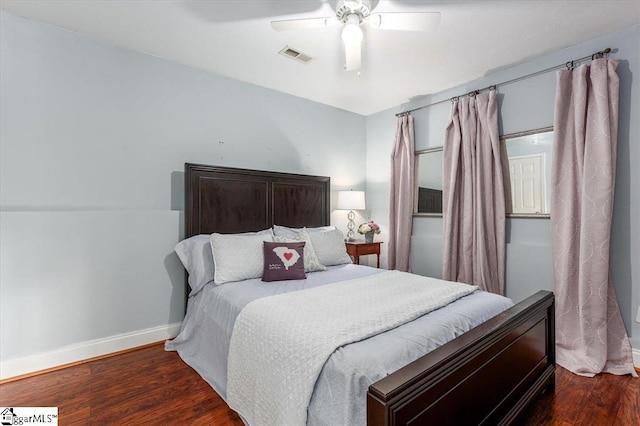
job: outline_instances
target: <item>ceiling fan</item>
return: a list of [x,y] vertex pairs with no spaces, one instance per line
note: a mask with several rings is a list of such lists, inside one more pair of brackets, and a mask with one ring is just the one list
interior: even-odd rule
[[363,23],[367,23],[370,27],[378,29],[410,31],[425,31],[437,26],[440,20],[440,12],[400,12],[372,13],[372,2],[368,0],[338,0],[335,7],[336,17],[310,18],[272,21],[271,25],[274,30],[278,31],[310,29],[327,27],[343,23],[342,38],[345,49],[345,70],[350,71],[358,71],[361,66],[361,52],[363,33],[360,27]]

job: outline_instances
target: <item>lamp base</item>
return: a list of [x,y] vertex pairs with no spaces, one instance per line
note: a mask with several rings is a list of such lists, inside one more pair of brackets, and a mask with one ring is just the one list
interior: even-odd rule
[[354,223],[355,216],[355,212],[351,209],[347,215],[348,220],[347,229],[348,229],[347,234],[347,241],[355,241],[354,237],[355,221]]

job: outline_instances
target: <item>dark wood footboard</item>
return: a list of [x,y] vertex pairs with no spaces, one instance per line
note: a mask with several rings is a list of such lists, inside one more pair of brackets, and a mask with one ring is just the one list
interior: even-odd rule
[[367,397],[367,424],[371,426],[384,425],[438,425],[509,424],[514,422],[532,400],[544,390],[554,390],[555,350],[554,295],[547,291],[541,291],[504,312],[370,386]]

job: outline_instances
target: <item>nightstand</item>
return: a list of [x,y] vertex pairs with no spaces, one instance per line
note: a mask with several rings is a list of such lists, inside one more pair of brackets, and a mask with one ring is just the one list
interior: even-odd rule
[[349,241],[345,242],[348,255],[351,256],[356,264],[359,264],[359,257],[364,255],[377,254],[377,268],[381,267],[380,266],[380,248],[381,242],[373,242],[369,243],[362,240],[357,240],[353,241]]

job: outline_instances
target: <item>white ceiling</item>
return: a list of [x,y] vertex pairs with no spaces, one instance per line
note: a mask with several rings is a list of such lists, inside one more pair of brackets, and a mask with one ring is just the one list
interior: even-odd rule
[[[375,12],[436,11],[441,13],[441,25],[429,32],[386,31],[363,28],[365,36],[361,74],[344,71],[344,56],[339,26],[312,30],[277,32],[271,29],[270,21],[276,19],[334,16],[333,1],[290,1],[88,0],[53,0],[31,1],[0,0],[1,8],[7,12],[61,27],[127,48],[364,115],[394,107],[416,96],[438,92],[478,78],[496,69],[640,23],[640,0],[472,1],[374,1]],[[302,64],[277,54],[286,44],[314,58],[309,64]]]

